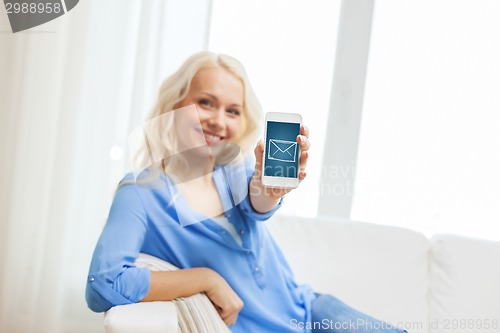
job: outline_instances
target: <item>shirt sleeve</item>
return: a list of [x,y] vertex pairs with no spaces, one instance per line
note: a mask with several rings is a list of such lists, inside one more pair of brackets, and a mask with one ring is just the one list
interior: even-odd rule
[[150,271],[145,268],[139,268],[134,265],[134,261],[138,256],[146,235],[147,219],[144,207],[137,191],[136,184],[121,186],[117,191],[111,207],[108,219],[96,246],[92,259],[86,286],[86,300],[90,309],[96,312],[103,312],[114,306],[135,303],[145,297],[149,290],[150,282]]

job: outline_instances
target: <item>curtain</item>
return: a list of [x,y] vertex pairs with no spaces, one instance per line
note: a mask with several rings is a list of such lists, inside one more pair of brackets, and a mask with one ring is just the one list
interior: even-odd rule
[[206,47],[211,1],[198,0],[182,1],[82,0],[74,9],[58,19],[24,32],[11,34],[7,15],[0,15],[0,177],[0,258],[3,263],[0,276],[0,332],[103,332],[102,314],[94,314],[86,306],[84,296],[86,277],[93,249],[105,221],[117,183],[129,168],[126,151],[128,134],[141,123],[155,101],[160,82],[189,55]]

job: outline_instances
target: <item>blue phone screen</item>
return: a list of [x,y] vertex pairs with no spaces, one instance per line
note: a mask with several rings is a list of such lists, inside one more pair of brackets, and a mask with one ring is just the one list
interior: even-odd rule
[[267,121],[266,142],[266,153],[264,157],[265,161],[264,176],[297,178],[299,161],[299,149],[296,136],[300,134],[300,123],[295,123],[279,122]]

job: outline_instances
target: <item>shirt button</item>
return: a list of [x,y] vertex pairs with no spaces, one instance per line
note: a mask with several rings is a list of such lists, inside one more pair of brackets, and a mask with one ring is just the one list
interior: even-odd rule
[[259,267],[256,266],[254,269],[255,272],[258,272],[259,271]]
[[94,282],[96,280],[93,278],[94,277],[90,278],[90,282]]
[[248,256],[251,252],[250,251],[246,251],[246,253]]
[[229,218],[231,217],[231,214],[227,214],[226,217]]
[[241,229],[240,234],[244,234],[245,232],[246,231],[242,230]]

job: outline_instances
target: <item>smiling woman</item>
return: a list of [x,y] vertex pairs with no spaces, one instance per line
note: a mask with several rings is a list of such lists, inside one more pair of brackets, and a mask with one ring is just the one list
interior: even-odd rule
[[[242,67],[234,58],[202,51],[189,58],[182,67],[162,84],[158,103],[151,115],[149,121],[171,115],[166,122],[160,121],[157,130],[165,134],[156,145],[165,145],[168,155],[137,174],[138,182],[132,173],[126,176],[117,190],[108,219],[94,252],[88,278],[86,298],[89,307],[96,312],[105,311],[114,306],[140,302],[172,300],[204,292],[213,304],[220,317],[233,332],[297,332],[289,323],[294,318],[302,322],[321,321],[327,319],[337,322],[360,320],[385,328],[371,332],[396,333],[400,331],[353,309],[332,296],[315,293],[309,285],[298,285],[288,264],[264,223],[281,206],[282,198],[292,190],[283,188],[265,188],[262,181],[263,142],[258,142],[254,150],[254,159],[250,158],[249,142],[255,143],[259,128],[257,120],[261,119],[261,110]],[[171,271],[150,271],[146,268],[137,266],[135,262],[141,253],[146,253],[181,268]],[[300,133],[294,138],[302,153],[299,157],[299,181],[304,179],[309,147],[309,130],[300,125]],[[226,154],[228,150],[234,154],[228,162]],[[311,327],[300,327],[305,332],[311,332]],[[357,327],[356,332],[363,333],[366,329]]]
[[[189,58],[182,67],[162,84],[157,104],[149,118],[149,122],[165,115],[173,115],[165,121],[159,121],[156,130],[166,134],[154,145],[164,145],[165,157],[142,172],[147,175],[147,184],[138,182],[129,174],[117,191],[107,223],[96,248],[91,265],[87,289],[87,302],[94,311],[104,311],[115,305],[141,301],[168,300],[204,291],[215,305],[226,324],[253,327],[278,327],[286,325],[286,321],[275,322],[270,319],[261,323],[254,322],[259,312],[262,317],[255,293],[267,283],[274,285],[280,299],[289,297],[290,293],[301,299],[311,300],[314,296],[310,288],[287,288],[294,283],[271,282],[265,282],[261,274],[268,271],[270,276],[289,276],[287,265],[276,253],[275,245],[267,243],[265,257],[260,251],[266,240],[256,236],[267,232],[264,224],[254,222],[267,219],[279,206],[285,191],[267,192],[260,181],[260,173],[253,172],[250,162],[244,162],[239,156],[248,155],[257,139],[261,110],[241,65],[233,58],[208,52],[201,52]],[[173,263],[182,269],[176,272],[153,272],[135,267],[133,261],[140,252],[146,252]],[[301,318],[306,316],[309,305],[286,304],[285,311]],[[241,163],[221,164],[220,159],[227,149],[233,151],[236,144],[238,149],[232,159],[244,163],[242,170]],[[300,142],[304,151],[308,149],[307,132],[302,128]],[[225,179],[236,179],[240,182],[227,193]],[[240,235],[240,242],[225,232],[230,225]],[[262,143],[255,148],[256,163],[262,160]],[[273,258],[272,262],[264,262],[264,257]],[[189,244],[190,251],[185,251],[185,244]],[[305,166],[307,157],[300,162]],[[247,310],[242,312],[243,301]],[[113,281],[108,287],[105,281]],[[241,200],[235,200],[235,193]]]

